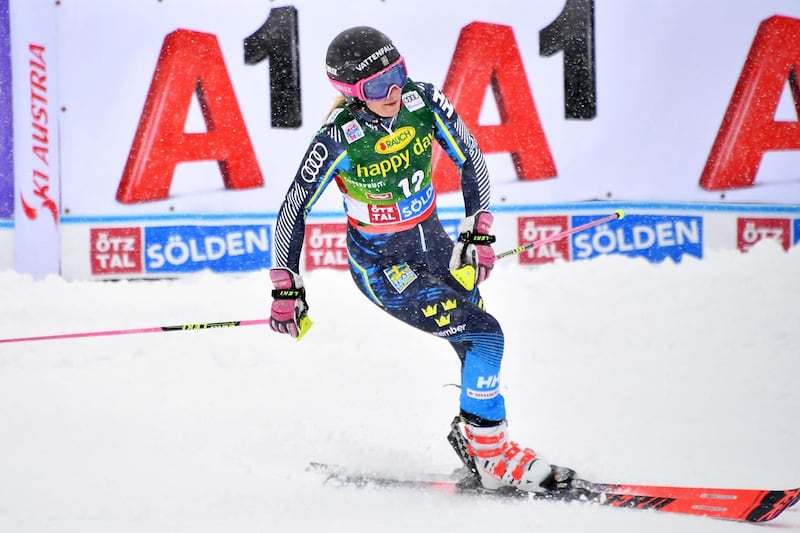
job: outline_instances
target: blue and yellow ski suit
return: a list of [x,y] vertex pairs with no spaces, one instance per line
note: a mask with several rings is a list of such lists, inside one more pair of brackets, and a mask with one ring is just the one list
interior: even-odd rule
[[432,151],[434,139],[460,169],[466,216],[489,207],[490,183],[484,158],[475,140],[443,93],[431,84],[409,80],[402,89],[402,108],[396,117],[380,118],[358,102],[344,102],[333,109],[328,119],[313,138],[280,208],[275,233],[275,265],[299,272],[306,216],[327,186],[335,180],[343,196],[347,223],[347,249],[351,276],[363,294],[384,311],[408,324],[450,342],[461,360],[461,384],[460,407],[463,414],[486,421],[504,420],[506,414],[498,378],[505,341],[498,321],[485,310],[477,287],[468,290],[451,275],[448,265],[454,245],[436,214],[436,193],[432,179]]

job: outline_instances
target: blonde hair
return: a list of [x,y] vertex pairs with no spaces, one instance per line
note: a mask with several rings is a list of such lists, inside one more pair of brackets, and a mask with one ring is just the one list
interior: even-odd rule
[[328,113],[329,116],[331,112],[342,104],[346,101],[345,97],[343,95],[339,94],[340,95],[337,95]]

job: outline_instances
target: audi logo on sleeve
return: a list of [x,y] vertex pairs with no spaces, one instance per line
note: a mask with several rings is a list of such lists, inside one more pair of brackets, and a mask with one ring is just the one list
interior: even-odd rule
[[329,154],[327,147],[318,141],[311,149],[302,165],[300,174],[303,180],[308,183],[312,183],[317,179],[326,159]]

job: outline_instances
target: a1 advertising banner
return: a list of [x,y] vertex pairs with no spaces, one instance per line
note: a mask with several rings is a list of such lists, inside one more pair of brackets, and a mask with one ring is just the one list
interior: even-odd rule
[[[354,24],[353,17],[387,31],[405,57],[412,77],[441,86],[487,153],[497,203],[506,205],[591,200],[800,203],[800,126],[797,121],[800,92],[793,65],[799,61],[800,5],[794,0],[755,2],[748,0],[676,0],[667,4],[625,0],[596,4],[595,0],[544,0],[520,10],[517,2],[466,0],[457,6],[410,0],[401,4],[361,0],[347,4],[299,1],[283,6],[238,0],[234,9],[211,0],[147,3],[125,0],[64,3],[59,8],[59,60],[70,75],[63,79],[63,201],[71,216],[137,215],[168,212],[275,212],[311,136],[321,124],[335,96],[323,69],[326,46],[339,31]],[[442,205],[459,205],[454,167],[438,157],[436,171]],[[321,197],[317,209],[340,210],[336,193]]]
[[[327,116],[337,93],[328,82],[323,62],[328,44],[343,29],[363,23],[387,32],[405,59],[412,79],[440,86],[482,147],[492,180],[492,209],[501,216],[543,206],[591,201],[666,204],[800,206],[800,85],[795,69],[800,62],[800,4],[795,0],[675,0],[668,2],[573,0],[543,0],[524,5],[510,0],[445,2],[354,0],[345,4],[304,0],[277,4],[257,0],[81,1],[10,0],[14,28],[15,116],[17,206],[28,262],[53,268],[51,258],[37,262],[31,250],[59,249],[43,241],[57,235],[59,221],[68,277],[105,269],[92,261],[92,231],[121,227],[141,227],[143,247],[166,226],[205,226],[209,215],[232,225],[271,225],[313,136]],[[666,214],[664,220],[631,218],[612,246],[595,232],[521,255],[519,261],[576,260],[607,252],[674,258],[670,238],[681,239],[691,255],[702,255],[692,239],[703,232],[703,220]],[[142,275],[192,271],[195,267],[229,268],[199,248],[185,258],[164,254],[170,242],[154,242],[153,258],[142,249]],[[437,150],[433,162],[440,216],[456,218],[463,205],[456,168]],[[342,214],[342,198],[334,186],[317,198],[309,222],[326,224]],[[325,245],[303,255],[312,267],[343,268],[342,249]],[[525,221],[531,234],[563,221]],[[182,242],[204,242],[205,237],[186,229]],[[736,246],[735,231],[711,230]],[[53,234],[42,229],[49,216]],[[561,208],[545,215],[561,217]],[[59,31],[50,31],[53,16]]]

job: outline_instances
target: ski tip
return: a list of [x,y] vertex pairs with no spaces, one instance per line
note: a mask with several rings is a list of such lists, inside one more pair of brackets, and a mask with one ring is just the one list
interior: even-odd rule
[[768,491],[763,494],[755,508],[751,509],[749,513],[743,517],[744,521],[761,523],[770,521],[778,517],[784,511],[795,505],[800,499],[800,488],[782,491]]

